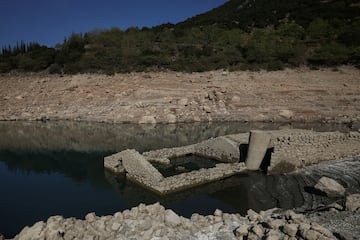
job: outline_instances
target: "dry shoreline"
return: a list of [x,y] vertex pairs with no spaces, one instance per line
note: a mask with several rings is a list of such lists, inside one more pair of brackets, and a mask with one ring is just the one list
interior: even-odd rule
[[311,70],[306,68],[288,69],[282,71],[268,72],[263,71],[257,72],[237,72],[215,71],[200,73],[157,72],[120,74],[110,76],[91,74],[71,75],[23,74],[0,74],[0,120],[65,120],[88,121],[116,123],[162,123],[228,121],[319,122],[332,122],[341,123],[360,121],[360,70],[349,66],[342,66],[336,71],[331,69]]

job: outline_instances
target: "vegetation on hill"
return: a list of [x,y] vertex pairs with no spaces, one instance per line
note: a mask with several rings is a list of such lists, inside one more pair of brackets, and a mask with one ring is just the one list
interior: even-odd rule
[[341,64],[352,64],[360,67],[360,2],[356,0],[296,0],[292,1],[276,0],[271,1],[263,0],[232,0],[217,8],[204,14],[199,15],[177,24],[165,24],[151,28],[140,28],[132,27],[124,31],[116,28],[106,30],[98,29],[82,34],[73,34],[55,47],[51,48],[34,43],[27,44],[20,42],[14,47],[3,47],[0,57],[0,72],[8,72],[12,70],[29,71],[40,71],[47,70],[52,73],[100,72],[110,74],[117,72],[160,70],[167,69],[181,71],[202,71],[225,68],[232,70],[241,69],[262,69],[274,70],[306,64],[312,66],[335,66]]

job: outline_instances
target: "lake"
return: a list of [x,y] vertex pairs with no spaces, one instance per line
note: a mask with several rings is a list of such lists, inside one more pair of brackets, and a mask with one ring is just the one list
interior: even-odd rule
[[[188,217],[193,213],[211,214],[218,208],[226,212],[238,212],[244,214],[250,208],[260,210],[275,207],[291,208],[301,206],[308,201],[304,195],[303,189],[305,185],[315,182],[321,174],[319,173],[306,178],[296,175],[265,176],[259,173],[238,175],[212,184],[164,197],[160,197],[126,180],[123,176],[116,176],[103,170],[103,157],[125,149],[135,149],[140,152],[167,147],[183,146],[221,135],[244,132],[255,129],[303,128],[321,131],[350,131],[345,125],[300,124],[242,123],[237,122],[225,123],[160,125],[110,124],[60,121],[58,122],[0,122],[0,214],[0,232],[7,237],[12,237],[24,227],[54,215],[61,215],[65,217],[74,217],[83,219],[87,213],[94,212],[98,215],[107,215],[145,203],[161,202],[166,208],[171,208],[180,215]],[[359,161],[350,162],[349,173],[350,178],[344,181],[351,182],[353,188],[357,189],[359,184],[357,172],[360,172]],[[337,168],[328,168],[328,174],[333,176]]]

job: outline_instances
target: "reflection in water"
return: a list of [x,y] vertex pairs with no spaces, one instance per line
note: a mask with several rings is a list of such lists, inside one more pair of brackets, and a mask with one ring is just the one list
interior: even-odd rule
[[[159,202],[185,216],[189,216],[193,213],[210,214],[217,208],[230,212],[237,212],[244,213],[249,207],[258,210],[275,206],[284,207],[300,206],[306,200],[296,184],[288,176],[270,177],[259,175],[240,175],[188,191],[164,197],[157,196],[125,180],[122,176],[114,176],[103,171],[103,157],[112,153],[129,148],[134,148],[141,152],[153,149],[185,145],[221,135],[243,132],[253,129],[278,129],[282,125],[266,124],[224,123],[212,124],[190,124],[147,126],[132,125],[128,124],[118,125],[91,123],[61,122],[49,122],[45,123],[31,122],[0,122],[0,130],[1,134],[0,143],[0,232],[11,238],[26,225],[31,225],[37,221],[46,219],[52,215],[62,215],[66,217],[72,217],[83,218],[86,213],[94,211],[99,215],[111,214],[139,204],[140,202],[149,203]],[[313,128],[320,130],[336,130],[347,131],[344,126],[324,126],[308,125],[299,127]],[[311,180],[302,180],[305,184],[314,182],[316,177]],[[278,189],[270,194],[266,191],[273,188]],[[282,191],[286,192],[278,196],[273,194]]]

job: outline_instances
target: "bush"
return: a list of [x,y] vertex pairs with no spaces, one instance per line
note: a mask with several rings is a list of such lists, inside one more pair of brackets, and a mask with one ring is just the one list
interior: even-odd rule
[[321,65],[331,66],[345,63],[349,61],[350,55],[349,49],[344,46],[340,44],[334,43],[330,44],[328,44],[321,47],[315,50],[312,55],[308,58],[308,60],[310,64]]

